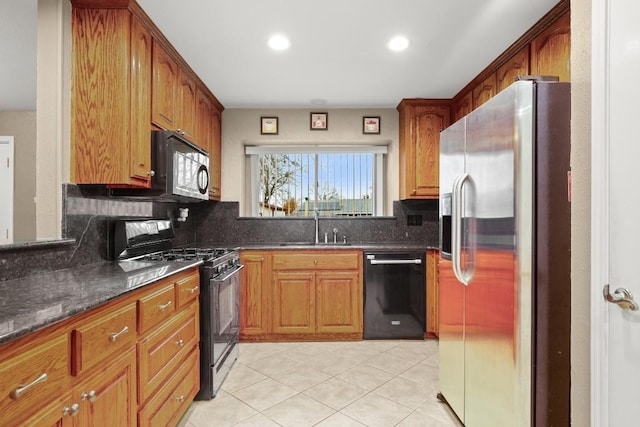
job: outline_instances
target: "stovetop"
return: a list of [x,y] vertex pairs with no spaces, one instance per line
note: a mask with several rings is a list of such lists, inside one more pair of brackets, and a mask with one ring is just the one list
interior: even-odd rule
[[222,248],[191,248],[174,248],[166,250],[143,255],[136,258],[136,260],[145,261],[186,261],[201,260],[207,262],[213,261],[224,256],[225,255],[232,252],[232,249]]

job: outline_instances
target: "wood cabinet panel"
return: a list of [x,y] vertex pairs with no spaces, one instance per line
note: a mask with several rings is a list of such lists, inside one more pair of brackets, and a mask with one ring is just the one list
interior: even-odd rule
[[[400,164],[400,199],[433,199],[439,197],[439,150],[440,132],[450,124],[450,101],[438,100],[403,100],[399,106],[400,116],[399,154]],[[443,103],[438,105],[437,101]]]
[[497,85],[497,93],[503,90],[516,81],[517,76],[528,75],[530,74],[529,60],[530,50],[529,44],[521,50],[499,67],[496,73]]
[[200,293],[200,287],[199,274],[195,271],[190,274],[188,274],[184,277],[179,279],[175,282],[176,302],[178,308],[182,308],[198,298]]
[[11,425],[34,409],[49,401],[69,387],[69,374],[68,370],[69,350],[68,334],[60,333],[31,347],[25,347],[20,351],[0,363],[0,425]]
[[212,127],[212,138],[210,146],[210,200],[220,200],[221,196],[221,117],[220,113],[215,109],[210,119]]
[[315,281],[313,272],[293,272],[275,271],[273,281],[273,332],[278,333],[311,333],[315,332]]
[[240,257],[240,262],[245,266],[241,273],[241,286],[240,335],[242,338],[252,335],[259,335],[271,332],[270,319],[271,307],[270,303],[271,275],[271,255],[267,252],[262,252],[242,251]]
[[150,180],[151,160],[150,129],[151,107],[152,44],[153,40],[149,32],[133,15],[131,21],[131,140],[130,147],[131,175],[145,182]]
[[77,418],[79,425],[97,427],[128,426],[132,427],[136,425],[137,414],[136,395],[136,357],[135,346],[133,346],[116,360],[107,364],[108,369],[101,369],[96,373],[76,387],[73,400],[79,403],[80,409]]
[[172,316],[176,309],[175,293],[174,288],[174,284],[170,283],[148,295],[145,295],[138,300],[138,332],[141,333],[162,322],[167,320]]
[[471,91],[454,103],[453,112],[453,118],[452,123],[460,119],[468,114],[473,110],[472,95]]
[[493,97],[497,92],[497,82],[496,75],[497,74],[493,73],[484,80],[484,81],[474,88],[472,94],[472,104],[474,110]]
[[138,375],[139,382],[138,393],[139,402],[142,403],[153,394],[166,378],[173,372],[188,353],[196,346],[199,339],[199,330],[197,306],[194,304],[177,315],[140,341],[138,345],[139,370]]
[[536,75],[543,75],[558,76],[560,81],[566,82],[570,82],[570,12],[565,12],[562,16],[537,36],[531,43],[531,74]]
[[178,122],[179,126],[178,132],[180,133],[188,139],[198,144],[200,143],[194,139],[196,122],[196,85],[195,80],[181,69],[180,69],[178,74],[177,95],[177,105],[179,109],[179,118]]
[[426,337],[438,336],[439,332],[439,297],[438,274],[438,258],[439,254],[437,250],[428,250],[426,254],[426,318]]
[[155,39],[153,44],[152,89],[152,122],[163,129],[172,130],[177,129],[179,120],[178,113],[177,93],[179,68],[176,62]]
[[316,281],[316,316],[317,332],[336,333],[349,332],[356,333],[363,331],[362,318],[363,309],[362,304],[361,282],[357,271],[347,272],[323,272],[317,272]]
[[9,420],[0,419],[0,426],[5,427],[13,427],[17,425],[22,426],[32,426],[37,427],[41,426],[48,427],[72,427],[74,418],[75,418],[71,413],[71,392],[66,392],[55,398],[38,411],[21,421],[15,418],[19,414],[10,414]]
[[86,370],[94,367],[108,357],[113,355],[135,344],[137,338],[136,331],[136,303],[131,303],[122,307],[106,311],[98,310],[95,315],[73,328],[71,332],[72,346],[72,375],[78,375]]
[[188,407],[200,388],[200,374],[199,353],[198,348],[195,348],[149,401],[139,412],[139,421],[138,425],[142,427],[155,426],[160,427],[176,425]]
[[273,258],[273,270],[286,270],[305,269],[315,270],[319,269],[330,270],[358,270],[359,254],[354,252],[330,253],[324,253],[305,250],[299,253],[291,252],[274,253]]
[[[148,117],[143,116],[148,109],[149,95],[144,88],[144,80],[150,79],[148,64],[148,34],[142,34],[138,23],[126,9],[94,9],[74,8],[72,12],[72,47],[74,54],[72,60],[71,119],[71,181],[80,184],[111,184],[149,186],[150,156],[147,148],[149,144],[149,128]],[[139,90],[136,95],[132,96],[132,90]]]

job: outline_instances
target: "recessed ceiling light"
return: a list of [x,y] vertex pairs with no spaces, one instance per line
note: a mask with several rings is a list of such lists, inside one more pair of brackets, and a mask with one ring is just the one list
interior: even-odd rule
[[285,50],[289,48],[291,44],[289,40],[284,36],[280,34],[276,34],[276,35],[271,36],[268,41],[268,44],[271,49],[276,50]]
[[409,45],[409,41],[406,37],[402,36],[394,36],[387,44],[387,46],[390,50],[395,51],[401,51],[406,49]]
[[327,100],[322,98],[314,98],[310,100],[310,103],[313,105],[325,105],[327,104]]

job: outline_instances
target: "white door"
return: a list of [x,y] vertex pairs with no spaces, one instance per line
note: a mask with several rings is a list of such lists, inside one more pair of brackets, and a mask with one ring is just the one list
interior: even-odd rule
[[0,244],[5,243],[11,243],[13,240],[13,222],[14,188],[14,136],[0,136]]
[[638,272],[640,249],[640,113],[638,106],[640,99],[640,3],[636,0],[593,0],[592,103],[592,354],[592,426],[606,427],[640,425],[640,414],[638,410],[638,389],[640,382],[640,312],[608,301],[603,294],[603,286],[609,283],[612,299],[624,297],[622,289],[628,290],[640,302],[640,276]]

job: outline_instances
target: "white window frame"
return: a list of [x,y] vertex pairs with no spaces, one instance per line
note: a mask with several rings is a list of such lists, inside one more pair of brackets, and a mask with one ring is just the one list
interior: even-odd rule
[[264,154],[288,154],[292,153],[301,154],[344,153],[361,153],[374,154],[374,174],[373,193],[373,216],[384,216],[384,156],[388,151],[387,145],[326,145],[249,145],[245,146],[245,153],[250,159],[250,198],[251,202],[250,211],[252,217],[259,217],[259,204],[258,195],[260,186],[259,182],[258,167],[258,159],[257,155]]

